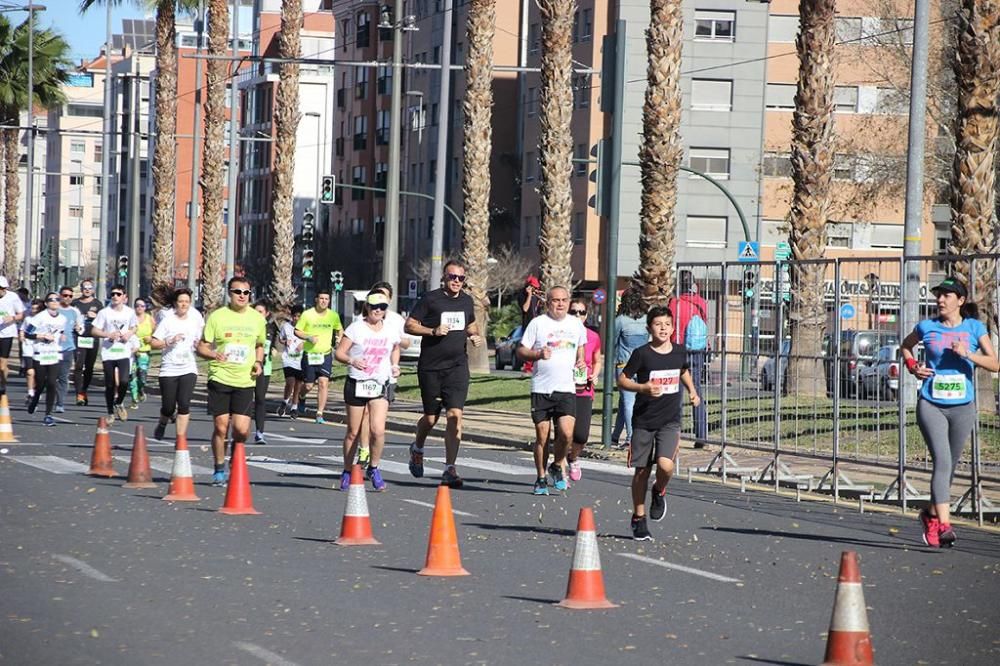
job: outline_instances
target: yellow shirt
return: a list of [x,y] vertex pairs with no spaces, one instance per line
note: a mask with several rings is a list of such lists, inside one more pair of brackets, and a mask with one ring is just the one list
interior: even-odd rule
[[333,347],[333,338],[336,332],[343,330],[339,316],[335,311],[328,309],[320,315],[315,308],[311,308],[302,313],[296,325],[297,330],[308,336],[316,336],[317,340],[315,344],[307,340],[304,343],[303,348],[306,353],[326,354],[330,353]]
[[247,388],[255,386],[256,380],[251,374],[256,358],[256,346],[266,344],[266,319],[255,310],[249,307],[241,313],[236,312],[228,306],[219,308],[211,313],[207,319],[203,330],[202,339],[214,345],[217,352],[221,352],[227,359],[223,361],[214,360],[209,363],[208,379],[234,388]]
[[139,320],[136,330],[136,335],[140,341],[140,345],[138,349],[139,353],[148,353],[152,350],[149,340],[153,333],[155,326],[153,317],[149,313],[145,313]]

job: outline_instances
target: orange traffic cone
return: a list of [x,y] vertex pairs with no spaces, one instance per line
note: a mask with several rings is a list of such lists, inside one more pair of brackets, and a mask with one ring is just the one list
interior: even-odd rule
[[114,477],[115,473],[112,460],[111,451],[110,436],[106,422],[105,417],[99,417],[94,446],[92,454],[91,465],[88,474],[92,476]]
[[334,543],[341,545],[376,545],[380,543],[373,536],[367,504],[363,473],[360,464],[353,464],[351,471],[351,478],[340,536]]
[[433,512],[425,567],[418,572],[419,575],[432,576],[463,576],[471,574],[462,567],[450,495],[450,488],[446,485],[440,485],[437,491],[435,507]]
[[842,554],[835,600],[828,637],[824,666],[871,666],[874,662],[873,649],[870,636],[861,578],[857,555],[854,551],[844,551]]
[[228,483],[223,507],[219,512],[230,515],[259,515],[252,505],[252,498],[245,456],[245,444],[241,442],[234,442],[230,465],[230,477]]
[[123,487],[132,489],[139,488],[155,488],[156,484],[152,482],[152,477],[144,431],[142,425],[136,425],[134,439],[127,480]]
[[557,605],[572,609],[604,609],[618,607],[606,598],[597,540],[595,524],[592,509],[587,506],[580,510],[573,561],[569,577],[566,597]]
[[199,501],[200,499],[195,492],[191,467],[190,456],[185,435],[178,435],[175,448],[175,457],[172,470],[169,493],[162,499],[172,501]]
[[6,392],[0,396],[0,442],[16,442],[13,431],[8,399]]

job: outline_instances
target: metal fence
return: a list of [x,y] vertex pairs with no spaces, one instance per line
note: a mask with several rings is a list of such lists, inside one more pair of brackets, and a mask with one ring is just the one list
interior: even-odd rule
[[[905,510],[908,501],[926,499],[931,462],[915,421],[916,382],[899,362],[899,344],[917,320],[936,316],[937,306],[930,289],[956,270],[968,274],[972,300],[1000,303],[1000,274],[996,255],[970,257],[848,258],[802,262],[680,263],[677,271],[688,271],[708,307],[710,347],[700,384],[707,411],[707,442],[721,447],[713,461],[701,471],[741,476],[755,481],[831,492],[836,500],[849,496],[897,502]],[[957,512],[996,517],[1000,495],[1000,395],[995,374],[977,373],[976,395],[978,422],[957,471],[955,485],[962,493],[953,508]],[[808,310],[792,294],[794,277],[808,275],[823,288],[814,294],[815,308]],[[995,340],[997,330],[995,308],[981,315]],[[810,317],[822,335],[805,351]],[[688,411],[684,428],[695,438],[693,415]],[[907,307],[917,318],[903,329]]]

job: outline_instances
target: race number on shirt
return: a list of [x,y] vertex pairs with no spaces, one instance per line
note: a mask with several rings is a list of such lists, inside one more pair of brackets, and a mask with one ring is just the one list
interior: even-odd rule
[[325,360],[325,354],[321,353],[316,353],[309,352],[307,355],[307,361],[309,366],[323,365]]
[[677,394],[681,385],[679,380],[681,372],[679,369],[669,369],[667,370],[658,370],[650,371],[649,376],[650,383],[661,388],[659,395]]
[[43,366],[47,366],[54,365],[60,362],[61,358],[60,352],[56,351],[45,351],[38,354],[37,357],[38,363]]
[[245,364],[250,355],[250,350],[249,346],[240,344],[227,343],[224,352],[227,362],[239,364]]
[[367,380],[365,381],[358,381],[355,385],[355,397],[360,398],[371,398],[380,397],[382,394],[382,386],[377,380]]
[[464,311],[451,311],[449,312],[442,312],[441,317],[441,324],[446,325],[449,331],[464,330],[466,327]]
[[586,367],[574,367],[573,374],[574,372],[574,381],[576,385],[586,385],[588,380],[587,375],[587,371]]
[[83,349],[90,349],[94,348],[94,343],[95,341],[93,337],[79,337],[77,341],[77,347]]
[[966,377],[961,374],[956,373],[952,374],[937,374],[932,377],[931,393],[933,398],[945,400],[961,400],[966,398]]
[[127,349],[125,343],[120,341],[118,342],[113,342],[108,351],[114,354],[120,354],[125,353]]

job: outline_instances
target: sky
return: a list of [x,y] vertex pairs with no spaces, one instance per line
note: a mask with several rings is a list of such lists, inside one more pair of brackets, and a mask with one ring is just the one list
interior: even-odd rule
[[[66,38],[71,47],[71,59],[76,63],[83,59],[93,58],[99,54],[106,37],[106,11],[101,0],[84,14],[79,13],[80,0],[34,0],[46,7],[45,11],[38,13],[36,17],[42,26],[56,29]],[[122,0],[117,6],[112,8],[112,32],[122,33],[122,18],[144,18],[146,14],[145,4],[140,0]],[[13,23],[17,23],[27,18],[25,13],[13,13],[9,15]]]

